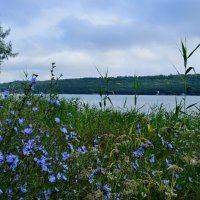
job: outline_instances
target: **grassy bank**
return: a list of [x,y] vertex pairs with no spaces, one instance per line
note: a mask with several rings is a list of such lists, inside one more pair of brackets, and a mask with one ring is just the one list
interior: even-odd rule
[[[46,95],[42,93],[38,96],[32,95],[31,90],[27,90],[24,95],[17,99],[6,90],[0,100],[0,167],[1,171],[0,180],[0,199],[86,199],[90,200],[97,199],[198,199],[200,195],[200,123],[199,113],[195,112],[189,115],[178,111],[168,112],[163,108],[156,108],[149,113],[139,113],[135,110],[124,112],[104,109],[100,110],[82,104],[76,99],[68,100],[60,99],[55,95]],[[30,89],[35,83],[35,79],[31,80]]]

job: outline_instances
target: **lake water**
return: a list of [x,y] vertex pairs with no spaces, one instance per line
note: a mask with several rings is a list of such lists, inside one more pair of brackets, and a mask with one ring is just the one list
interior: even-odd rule
[[[176,105],[176,99],[179,104],[183,100],[183,96],[174,96],[154,95],[139,95],[138,98],[137,108],[141,108],[141,111],[148,111],[152,108],[159,105],[163,104],[164,107],[169,111],[174,109]],[[113,105],[115,109],[121,109],[121,110],[134,108],[134,95],[110,95],[110,99],[112,100]],[[91,106],[99,106],[100,98],[100,96],[96,94],[92,95],[74,94],[59,94],[60,98],[64,98],[68,99],[75,98],[79,98],[81,102],[87,103]],[[186,96],[186,106],[191,105],[189,104],[199,103],[195,106],[200,106],[200,96]],[[108,106],[112,106],[111,105],[108,101],[107,104]]]

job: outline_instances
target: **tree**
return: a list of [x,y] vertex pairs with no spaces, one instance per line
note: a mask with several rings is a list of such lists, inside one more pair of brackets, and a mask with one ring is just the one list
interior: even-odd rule
[[12,45],[11,41],[7,42],[5,41],[6,37],[10,34],[10,29],[8,29],[4,31],[1,25],[0,26],[0,67],[1,65],[2,64],[4,60],[8,60],[9,57],[14,57],[18,55],[18,53],[13,53],[12,50]]

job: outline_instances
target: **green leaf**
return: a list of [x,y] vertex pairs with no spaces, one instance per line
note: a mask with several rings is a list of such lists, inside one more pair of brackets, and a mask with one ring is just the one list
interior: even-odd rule
[[190,67],[186,70],[185,74],[187,74],[193,69],[194,71],[194,67]]
[[187,49],[182,40],[181,41],[182,50],[182,54],[184,61],[184,66],[186,69],[187,63]]
[[102,108],[102,103],[100,101],[99,104],[100,108]]
[[200,44],[198,44],[194,50],[189,54],[187,58],[190,58],[195,51],[200,47]]
[[107,97],[112,106],[113,106],[113,104],[109,96]]
[[198,102],[193,104],[192,104],[186,107],[186,109],[188,109],[196,105]]

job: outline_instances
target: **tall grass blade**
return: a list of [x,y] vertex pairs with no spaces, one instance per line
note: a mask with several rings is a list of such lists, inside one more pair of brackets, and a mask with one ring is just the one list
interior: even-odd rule
[[200,47],[200,44],[198,44],[196,48],[189,54],[187,58],[190,58],[195,51]]

